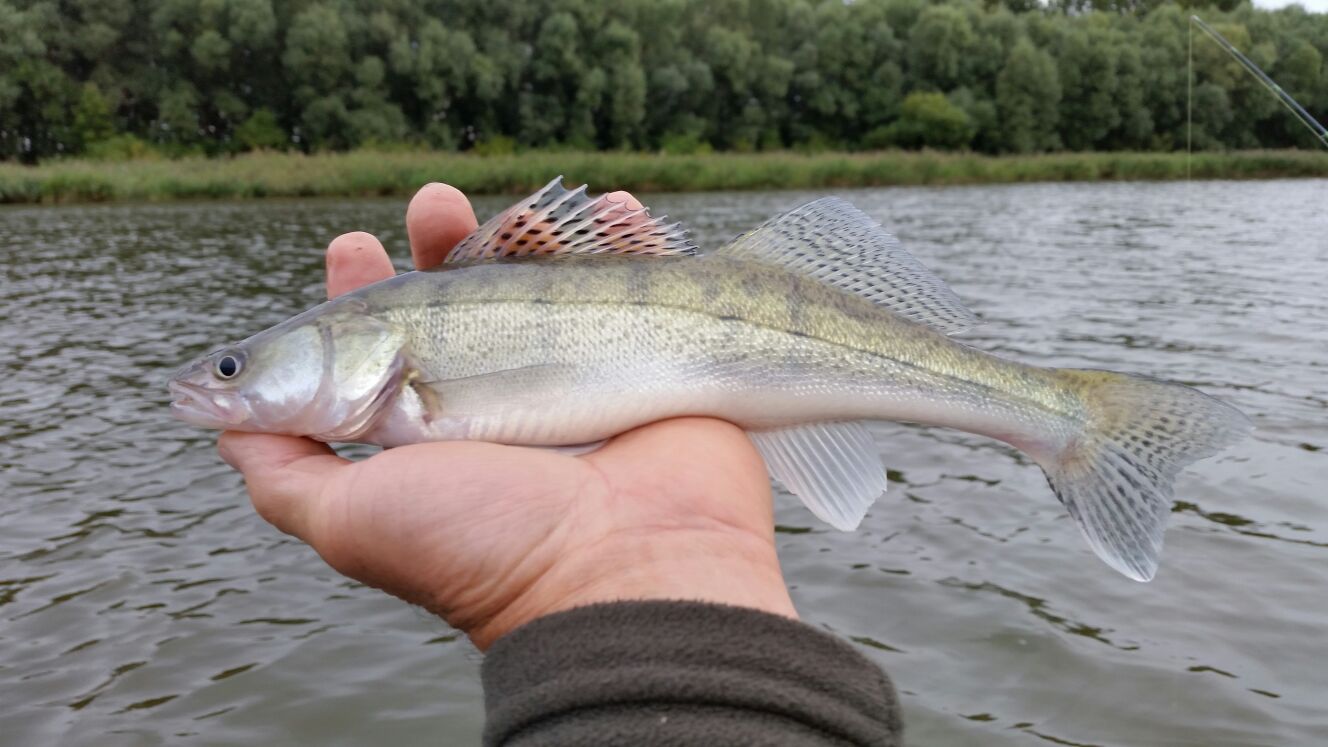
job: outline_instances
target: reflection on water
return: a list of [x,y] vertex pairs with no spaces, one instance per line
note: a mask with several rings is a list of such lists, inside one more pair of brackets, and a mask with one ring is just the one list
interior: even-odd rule
[[[911,742],[921,745],[1311,744],[1328,731],[1323,631],[1328,624],[1328,302],[1328,217],[1323,212],[1324,181],[1249,183],[1064,185],[860,191],[847,196],[892,228],[967,299],[985,323],[966,338],[976,346],[1033,363],[1115,368],[1185,381],[1232,402],[1255,418],[1257,438],[1182,475],[1160,575],[1148,586],[1122,579],[1092,557],[1035,467],[1003,445],[955,432],[882,424],[873,430],[890,469],[890,491],[855,535],[828,531],[788,497],[779,499],[778,542],[796,601],[807,621],[843,635],[890,672],[902,692]],[[403,259],[402,202],[378,200],[0,210],[0,495],[0,733],[5,744],[321,743],[328,744],[475,742],[481,723],[476,653],[442,622],[332,573],[305,547],[265,526],[248,508],[239,480],[215,456],[212,436],[169,419],[163,382],[176,365],[205,348],[268,326],[315,302],[321,292],[321,246],[345,229],[373,230]],[[701,243],[711,246],[814,194],[765,193],[744,195],[660,195],[648,201],[690,224]],[[483,214],[501,207],[503,200],[480,200]]]
[[1048,607],[1046,600],[1008,589],[991,582],[966,582],[955,577],[939,580],[940,585],[977,592],[989,592],[1023,603],[1031,614],[1068,633],[1085,637],[1125,651],[1137,650],[1139,646],[1135,644],[1116,644],[1103,635],[1109,631],[1083,623],[1074,621],[1052,613]]

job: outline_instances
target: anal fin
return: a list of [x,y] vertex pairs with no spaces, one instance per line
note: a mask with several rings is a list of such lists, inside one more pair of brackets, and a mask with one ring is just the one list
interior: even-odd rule
[[845,421],[808,424],[767,430],[749,431],[749,436],[765,461],[770,474],[801,499],[818,518],[843,531],[855,530],[872,504],[886,490],[887,477],[873,440],[862,421]]

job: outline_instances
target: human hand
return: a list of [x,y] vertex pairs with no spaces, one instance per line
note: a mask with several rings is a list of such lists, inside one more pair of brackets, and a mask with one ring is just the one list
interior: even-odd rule
[[[575,457],[540,449],[471,442],[425,443],[387,450],[357,463],[339,457],[325,444],[304,438],[239,432],[224,432],[218,446],[223,458],[243,474],[255,508],[270,524],[309,543],[329,565],[343,574],[431,610],[468,635],[482,651],[508,631],[547,614],[597,602],[648,599],[680,599],[719,602],[796,617],[775,554],[770,486],[762,459],[741,429],[718,419],[683,418],[652,424],[615,437],[593,454]],[[434,266],[477,224],[469,203],[460,192],[443,184],[429,184],[414,196],[405,215],[413,258],[417,268]],[[372,236],[358,231],[335,238],[327,249],[327,289],[330,297],[391,276],[395,272],[383,246]],[[610,198],[636,203],[621,191]]]

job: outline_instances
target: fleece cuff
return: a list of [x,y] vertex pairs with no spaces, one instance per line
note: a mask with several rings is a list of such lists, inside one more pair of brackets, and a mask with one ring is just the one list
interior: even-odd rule
[[481,667],[486,701],[485,744],[513,746],[587,744],[671,745],[677,744],[776,745],[899,745],[901,729],[896,693],[884,673],[845,642],[802,623],[756,610],[707,603],[675,601],[635,601],[592,605],[539,618],[495,642]]

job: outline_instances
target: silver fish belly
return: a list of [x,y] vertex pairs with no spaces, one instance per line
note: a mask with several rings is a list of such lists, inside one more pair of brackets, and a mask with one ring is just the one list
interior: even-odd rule
[[407,356],[425,374],[403,392],[379,427],[363,438],[387,446],[430,440],[471,439],[532,446],[591,443],[649,422],[683,415],[708,415],[755,430],[826,420],[890,419],[954,427],[1026,445],[1070,431],[1078,403],[1037,369],[988,355],[862,299],[776,267],[714,256],[643,261],[605,257],[483,264],[407,275],[363,295],[374,315],[410,332]]

